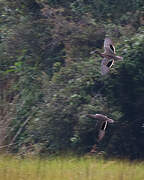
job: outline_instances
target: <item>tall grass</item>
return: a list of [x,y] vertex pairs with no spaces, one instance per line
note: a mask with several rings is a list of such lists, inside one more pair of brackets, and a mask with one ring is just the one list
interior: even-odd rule
[[16,157],[12,157],[0,156],[0,180],[144,180],[144,163],[132,163],[124,161],[110,160],[106,161],[94,158],[95,157],[87,157],[83,158],[69,157],[61,158],[63,157],[57,157],[49,159],[32,158],[28,158],[20,159]]

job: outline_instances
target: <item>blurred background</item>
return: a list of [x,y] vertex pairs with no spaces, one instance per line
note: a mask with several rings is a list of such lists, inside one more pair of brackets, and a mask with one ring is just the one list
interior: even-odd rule
[[[70,152],[81,154],[88,153],[96,143],[96,153],[103,152],[106,157],[119,157],[133,159],[144,159],[144,53],[144,5],[143,0],[77,0],[21,0],[17,1],[1,0],[0,3],[0,147],[6,146],[6,148],[1,148],[2,151],[7,151],[11,153],[25,154],[29,153],[46,155]],[[103,43],[106,36],[110,37],[114,42],[116,49],[116,53],[125,59],[120,62],[116,62],[112,67],[109,74],[102,76],[100,72],[101,57],[95,55],[91,55],[90,52],[97,49],[103,52]],[[101,143],[97,144],[97,135],[96,120],[85,116],[89,113],[103,113],[117,122],[109,126]]]

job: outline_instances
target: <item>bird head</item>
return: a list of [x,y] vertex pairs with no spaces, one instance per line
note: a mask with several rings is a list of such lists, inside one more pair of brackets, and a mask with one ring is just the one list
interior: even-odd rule
[[114,120],[109,118],[107,121],[110,123],[114,123]]
[[95,50],[93,51],[90,52],[91,55],[97,53],[97,50]]

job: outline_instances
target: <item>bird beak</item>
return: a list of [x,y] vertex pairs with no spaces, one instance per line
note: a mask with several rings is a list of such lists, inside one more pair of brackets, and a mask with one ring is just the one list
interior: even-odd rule
[[95,53],[97,51],[95,50],[90,52],[91,55]]
[[110,119],[107,121],[110,123],[114,123],[114,120]]

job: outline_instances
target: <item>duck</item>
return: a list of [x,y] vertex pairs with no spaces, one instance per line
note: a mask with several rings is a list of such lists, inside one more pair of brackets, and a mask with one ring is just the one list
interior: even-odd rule
[[103,58],[101,64],[101,74],[103,75],[107,74],[114,63],[116,61],[123,60],[123,57],[119,56],[117,56],[115,51],[115,47],[111,39],[107,37],[104,40],[104,53],[100,53],[99,51],[95,50],[90,53],[91,54],[97,53],[99,56]]
[[108,123],[114,123],[114,120],[110,118],[109,118],[106,116],[102,114],[87,114],[87,117],[97,119],[99,120],[100,128],[99,126],[98,139],[97,141],[100,142],[103,138],[105,135],[105,133]]

